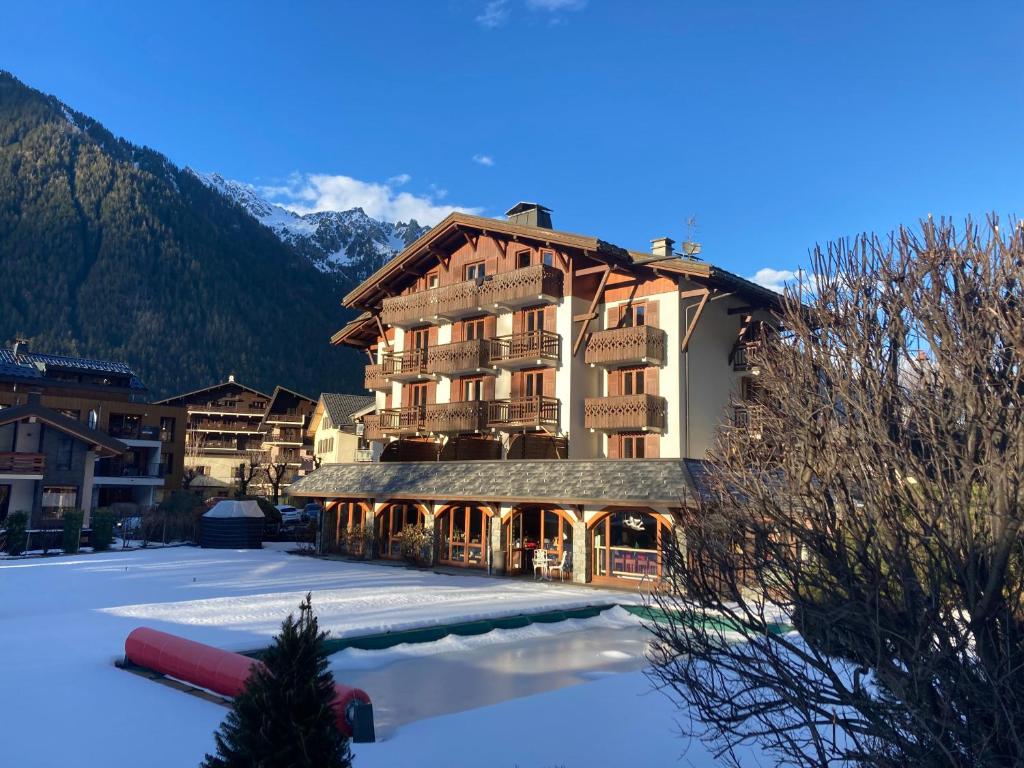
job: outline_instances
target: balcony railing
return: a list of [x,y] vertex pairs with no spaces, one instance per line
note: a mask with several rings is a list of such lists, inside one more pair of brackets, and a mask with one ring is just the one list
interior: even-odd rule
[[451,433],[474,432],[482,430],[487,427],[488,404],[484,401],[467,401],[442,404],[433,404],[426,406],[425,429],[430,432],[439,433]]
[[585,362],[592,365],[611,366],[638,364],[664,365],[666,360],[667,333],[659,328],[646,325],[611,329],[595,332],[588,341],[585,354]]
[[667,400],[663,397],[647,394],[638,394],[609,397],[587,398],[584,404],[584,426],[588,429],[607,431],[650,431],[661,432],[665,430],[667,413]]
[[45,454],[37,453],[11,452],[0,452],[0,473],[13,474],[43,474],[45,470]]
[[385,409],[380,411],[380,430],[386,435],[403,435],[414,434],[425,431],[425,424],[426,406],[407,406],[409,407]]
[[428,364],[428,348],[414,348],[406,351],[386,354],[383,359],[383,371],[385,377],[392,380],[403,381],[414,380],[426,375],[429,371]]
[[757,346],[758,342],[747,342],[749,343],[739,344],[734,347],[731,354],[734,371],[746,371],[752,369],[753,363],[750,359],[750,352],[754,350]]
[[117,461],[101,460],[96,463],[94,473],[96,477],[109,478],[121,477],[130,478],[160,478],[164,476],[165,467],[161,466],[152,469],[145,466]]
[[427,363],[427,369],[432,372],[449,376],[478,371],[489,368],[489,358],[490,346],[488,340],[480,339],[450,343],[429,348]]
[[212,432],[226,432],[250,434],[261,434],[262,431],[258,428],[257,423],[247,421],[237,420],[218,421],[212,420],[201,420],[193,423],[189,428],[193,430]]
[[365,373],[364,380],[365,388],[369,390],[385,390],[389,388],[389,383],[384,374],[384,366],[381,364],[370,364],[365,367]]
[[439,318],[451,320],[481,312],[486,308],[501,307],[510,308],[556,300],[562,297],[562,272],[546,265],[536,265],[489,276],[416,292],[408,295],[384,298],[380,319],[386,324],[403,327],[432,322]]
[[366,449],[354,449],[353,460],[356,462],[373,462],[373,450],[368,448]]
[[732,422],[733,426],[739,429],[749,429],[751,424],[750,413],[746,407],[740,406],[735,406],[733,409],[733,413]]
[[161,432],[159,427],[143,425],[125,426],[118,425],[116,426],[110,426],[107,431],[110,436],[121,439],[131,439],[156,440],[161,439]]
[[381,419],[380,414],[368,414],[363,417],[364,438],[369,441],[377,441],[382,440],[384,436],[381,427]]
[[558,426],[560,404],[556,398],[540,396],[492,401],[488,405],[487,425],[499,429],[512,429],[528,427]]
[[490,362],[494,367],[513,368],[556,364],[560,359],[561,337],[557,333],[540,330],[498,337],[490,340]]

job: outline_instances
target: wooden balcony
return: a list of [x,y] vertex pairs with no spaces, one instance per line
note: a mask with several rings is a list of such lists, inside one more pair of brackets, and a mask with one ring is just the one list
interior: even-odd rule
[[0,452],[0,474],[42,475],[45,470],[45,454],[37,453],[13,452]]
[[367,390],[374,390],[385,391],[389,389],[390,385],[384,374],[384,366],[381,364],[370,364],[365,367],[364,383]]
[[415,348],[406,351],[387,354],[383,357],[383,368],[384,376],[389,380],[406,382],[429,378],[428,357],[428,348]]
[[491,401],[488,405],[487,426],[502,430],[515,430],[525,428],[549,427],[558,429],[560,404],[556,398],[537,396],[522,398]]
[[425,425],[426,431],[437,433],[456,433],[479,432],[487,427],[487,421],[488,403],[484,401],[467,401],[442,404],[433,404],[426,406]]
[[378,441],[383,440],[384,435],[381,429],[380,418],[379,414],[376,413],[372,414],[368,414],[363,417],[364,436],[367,441]]
[[402,328],[445,320],[449,321],[496,309],[510,309],[533,304],[554,302],[561,298],[563,277],[561,271],[546,265],[535,265],[485,277],[384,299],[380,315],[383,323]]
[[396,436],[409,435],[414,435],[425,431],[425,424],[426,406],[409,406],[410,407],[384,409],[380,411],[380,429],[383,434]]
[[536,304],[555,303],[562,297],[563,285],[563,275],[561,271],[551,266],[540,264],[486,277],[479,290],[483,305],[504,309],[513,309]]
[[466,341],[440,345],[429,348],[428,354],[427,369],[433,373],[451,376],[479,372],[493,372],[489,363],[490,346],[488,340],[480,339]]
[[490,340],[490,361],[492,366],[512,370],[530,367],[556,365],[560,359],[561,341],[560,335],[549,331],[534,331],[498,337]]
[[664,365],[666,361],[667,335],[665,331],[659,328],[645,325],[610,329],[593,333],[587,343],[584,361],[592,366],[598,365],[612,367],[627,365]]
[[605,431],[640,431],[663,432],[667,422],[667,400],[663,397],[647,394],[586,398],[584,406],[584,425],[586,429]]
[[740,372],[751,370],[754,366],[750,358],[750,353],[757,345],[756,341],[752,343],[738,344],[733,348],[730,356],[734,371]]

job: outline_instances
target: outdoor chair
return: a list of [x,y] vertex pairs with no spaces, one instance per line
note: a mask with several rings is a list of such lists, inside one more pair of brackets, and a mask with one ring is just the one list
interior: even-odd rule
[[568,550],[564,550],[560,560],[558,563],[549,565],[548,572],[549,578],[552,571],[557,571],[559,573],[560,581],[563,581],[566,574],[571,575],[570,554]]
[[534,551],[533,558],[533,567],[535,579],[537,577],[537,572],[539,571],[542,578],[551,578],[547,573],[549,565],[549,559],[548,554],[545,550],[539,549]]

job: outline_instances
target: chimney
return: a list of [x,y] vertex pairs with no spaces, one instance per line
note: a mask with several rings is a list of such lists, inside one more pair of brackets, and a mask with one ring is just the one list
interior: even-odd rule
[[12,350],[13,355],[16,361],[19,354],[27,354],[29,351],[29,340],[20,337],[15,339]]
[[671,238],[664,237],[651,240],[651,250],[653,255],[657,257],[672,257],[674,254],[673,250],[674,242]]
[[551,210],[544,206],[537,203],[527,202],[520,202],[506,212],[507,220],[511,223],[521,225],[548,229],[552,229]]

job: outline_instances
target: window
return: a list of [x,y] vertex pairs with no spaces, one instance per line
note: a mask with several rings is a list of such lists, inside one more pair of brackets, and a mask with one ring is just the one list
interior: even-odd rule
[[645,436],[642,434],[623,434],[618,437],[620,441],[620,456],[625,459],[645,458]]
[[160,440],[166,442],[170,442],[174,440],[174,436],[176,424],[176,419],[173,417],[160,417]]
[[411,406],[418,408],[423,408],[427,403],[427,395],[428,387],[426,383],[414,384],[410,385],[411,393]]
[[41,508],[42,518],[61,519],[65,511],[76,509],[77,505],[77,486],[44,486],[42,491]]
[[543,396],[544,392],[543,379],[543,371],[529,371],[523,373],[523,391],[525,397]]
[[464,324],[464,339],[468,341],[484,338],[484,318],[474,318],[476,319],[466,320]]
[[553,266],[554,262],[554,253],[551,251],[542,251],[542,263],[546,266]]
[[626,369],[621,371],[621,393],[625,395],[644,394],[644,377],[645,371],[642,367],[637,369]]
[[482,279],[485,275],[485,266],[483,262],[477,262],[477,263],[466,265],[464,269],[465,279],[468,280],[477,280]]
[[438,273],[434,272],[427,275],[425,279],[425,284],[426,288],[430,289],[438,287],[439,283],[439,277]]
[[409,333],[410,338],[406,344],[406,349],[426,350],[429,343],[429,328],[424,327],[411,330]]
[[644,326],[646,319],[646,306],[643,304],[627,305],[622,308],[622,315],[620,325],[622,327]]
[[73,445],[73,441],[71,437],[63,434],[58,437],[58,441],[55,461],[57,470],[70,470],[72,465]]
[[544,330],[544,308],[532,308],[524,310],[523,317],[523,328],[526,333],[532,333]]
[[471,378],[469,379],[463,379],[462,396],[462,401],[479,401],[483,399],[483,378]]
[[172,451],[167,453],[162,453],[161,456],[160,472],[162,477],[165,477],[169,475],[173,472],[174,460],[174,455]]
[[651,514],[640,510],[625,510],[612,513],[597,523],[592,530],[593,556],[593,576],[640,580],[660,576],[660,554],[666,538],[670,534],[668,528]]
[[530,266],[531,262],[531,252],[528,250],[524,250],[516,253],[516,264],[517,268],[524,268]]
[[90,410],[88,417],[88,427],[93,430],[97,429],[98,421],[98,414],[96,410]]

